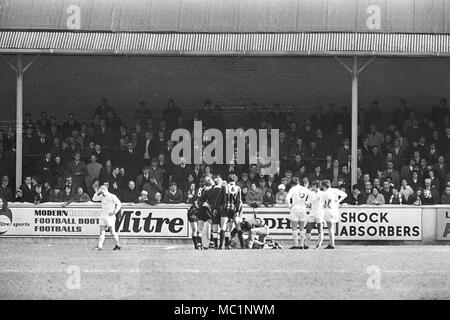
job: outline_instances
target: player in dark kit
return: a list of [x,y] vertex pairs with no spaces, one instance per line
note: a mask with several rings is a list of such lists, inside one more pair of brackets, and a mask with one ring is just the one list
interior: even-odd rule
[[[240,219],[242,211],[241,189],[235,183],[231,178],[227,186],[226,195],[226,215],[227,220],[225,224],[226,224],[226,230],[224,235],[225,239],[225,249],[231,249],[230,244],[230,234],[233,227],[233,223],[235,224],[241,248],[243,248],[244,244],[243,233],[241,229],[241,219]],[[221,219],[221,225],[223,223],[225,219]],[[222,246],[222,233],[221,235],[221,248]]]
[[204,186],[198,190],[197,198],[194,202],[193,206],[189,209],[188,214],[188,221],[190,222],[192,230],[192,238],[194,243],[195,249],[199,250],[203,249],[202,240],[202,235],[204,224],[207,221],[211,219],[210,205],[207,200],[208,200],[208,194],[212,187],[213,181],[207,176],[204,181]]
[[[211,205],[211,219],[213,236],[214,248],[217,249],[221,249],[218,242],[219,238],[218,232],[219,230],[219,224],[221,224],[222,217],[224,217],[224,220],[228,221],[225,203],[226,193],[226,187],[223,182],[222,178],[216,177],[214,180],[214,186],[208,193],[208,198],[207,202]],[[221,235],[222,243],[224,238],[225,234],[224,230],[221,230]]]

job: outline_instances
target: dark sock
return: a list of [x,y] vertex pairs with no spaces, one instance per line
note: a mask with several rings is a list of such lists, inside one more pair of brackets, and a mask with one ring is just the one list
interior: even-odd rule
[[224,239],[225,235],[225,231],[223,230],[221,230],[220,233],[220,248],[223,248]]
[[194,244],[194,248],[197,248],[197,241],[198,241],[196,236],[192,236],[192,239]]
[[238,232],[238,236],[241,248],[245,247],[244,246],[244,242],[243,233],[240,229]]
[[225,237],[225,246],[228,247],[229,245],[229,240],[230,238],[229,237]]
[[202,236],[197,236],[197,245],[199,245],[203,246],[202,241]]

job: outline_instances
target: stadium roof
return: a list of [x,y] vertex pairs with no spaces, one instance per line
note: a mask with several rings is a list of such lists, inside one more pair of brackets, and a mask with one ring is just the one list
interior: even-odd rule
[[406,0],[398,1],[376,0],[126,0],[0,0],[0,53],[114,55],[331,55],[445,56],[450,54],[450,7],[445,0]]
[[216,33],[233,32],[251,33],[268,32],[368,32],[391,33],[450,33],[450,6],[446,0],[271,0],[88,0],[0,0],[0,30],[65,30],[72,29],[85,31],[132,32],[206,32]]
[[305,56],[312,55],[321,56],[345,55],[352,56],[358,55],[369,56],[446,56],[450,55],[450,35],[410,34],[345,33],[190,33],[112,33],[96,32],[0,31],[0,53],[49,54],[82,55],[294,55]]

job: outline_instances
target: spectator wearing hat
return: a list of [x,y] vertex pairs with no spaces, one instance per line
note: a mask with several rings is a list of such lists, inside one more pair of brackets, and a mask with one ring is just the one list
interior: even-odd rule
[[12,191],[12,190],[9,186],[9,179],[7,175],[3,176],[1,180],[0,191],[0,199],[3,199],[7,201],[14,201],[14,197]]
[[175,204],[182,203],[184,199],[183,200],[183,195],[181,190],[178,188],[176,183],[175,182],[171,182],[169,186],[169,189],[165,191],[163,199],[164,202],[170,204]]
[[264,177],[260,177],[258,180],[258,189],[260,189],[263,196],[266,192],[267,188],[266,183],[266,179],[265,181]]
[[278,187],[278,191],[276,194],[276,203],[280,205],[285,205],[286,203],[286,198],[287,194],[285,185],[284,184],[280,184]]

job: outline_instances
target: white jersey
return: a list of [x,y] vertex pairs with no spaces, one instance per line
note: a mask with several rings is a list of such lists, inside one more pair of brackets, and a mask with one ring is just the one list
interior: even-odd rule
[[[286,201],[287,205],[291,208],[296,208],[306,210],[306,204],[312,195],[310,190],[300,185],[296,185],[291,188],[290,189],[286,197]],[[291,203],[292,200],[292,205]]]
[[102,209],[101,214],[103,216],[110,216],[114,215],[121,209],[122,205],[121,201],[117,198],[117,196],[111,193],[109,193],[104,196],[102,195],[94,194],[93,198],[91,199],[94,201],[101,201],[102,205]]
[[310,215],[313,216],[319,215],[323,214],[324,209],[325,197],[324,193],[320,189],[316,192],[312,191],[310,199],[311,207]]
[[347,195],[346,193],[336,188],[328,188],[327,190],[323,192],[324,197],[324,201],[329,203],[329,210],[337,211],[339,208],[340,198],[344,198],[348,196]]

